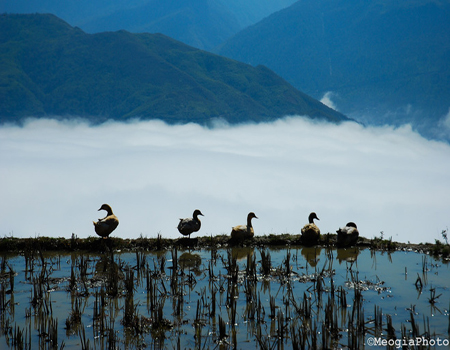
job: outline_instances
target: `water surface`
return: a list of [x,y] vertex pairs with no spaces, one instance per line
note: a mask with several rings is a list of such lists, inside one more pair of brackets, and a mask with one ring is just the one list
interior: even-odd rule
[[411,251],[386,252],[355,248],[343,249],[288,247],[282,249],[234,248],[207,250],[171,250],[160,252],[116,252],[96,255],[79,253],[52,253],[28,252],[18,255],[4,255],[1,260],[0,319],[1,332],[0,347],[19,348],[93,349],[120,348],[206,349],[235,347],[239,349],[344,348],[374,348],[372,339],[389,341],[394,348],[402,342],[418,338],[448,341],[450,326],[450,274],[448,263],[424,254]]

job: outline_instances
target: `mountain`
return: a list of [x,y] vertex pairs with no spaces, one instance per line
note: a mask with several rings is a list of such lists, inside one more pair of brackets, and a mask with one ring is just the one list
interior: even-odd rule
[[226,8],[216,1],[200,0],[177,0],[167,1],[154,0],[145,2],[141,5],[121,11],[116,11],[108,15],[84,22],[82,27],[90,32],[112,31],[125,29],[134,32],[161,33],[191,46],[203,49],[211,48],[224,41],[237,32],[242,29],[235,16]]
[[243,30],[213,52],[253,65],[263,64],[284,78],[295,87],[318,99],[331,91],[336,108],[353,118],[357,114],[373,115],[371,122],[380,124],[411,122],[418,128],[435,126],[439,118],[448,113],[450,105],[450,2],[441,0],[375,0],[371,1],[353,0],[300,0],[289,7],[271,15],[258,23]]
[[95,33],[107,31],[125,30],[136,33],[144,32],[155,33],[161,33],[192,46],[203,49],[211,49],[244,28],[279,10],[292,4],[296,0],[245,0],[145,0],[82,0],[76,1],[44,0],[15,0],[2,3],[2,11],[10,13],[51,13],[89,33]]
[[84,116],[98,122],[108,119],[121,120],[136,117],[145,119],[158,118],[170,123],[191,122],[207,123],[212,118],[223,118],[231,122],[272,120],[289,114],[297,114],[337,121],[347,118],[297,90],[264,66],[255,67],[194,48],[160,34],[133,34],[125,31],[88,34],[52,15],[0,15],[0,121],[15,121],[27,116]]

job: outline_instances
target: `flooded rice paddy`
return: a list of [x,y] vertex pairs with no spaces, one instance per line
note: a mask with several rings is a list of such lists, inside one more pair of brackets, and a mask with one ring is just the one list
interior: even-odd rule
[[223,349],[231,348],[242,349],[382,348],[417,348],[417,341],[437,345],[439,340],[447,349],[450,329],[450,269],[447,261],[411,251],[388,252],[356,247],[346,249],[306,247],[299,246],[279,249],[235,247],[196,250],[178,249],[155,252],[140,250],[133,252],[79,253],[48,253],[37,251],[1,256],[0,317],[0,348],[25,349]]

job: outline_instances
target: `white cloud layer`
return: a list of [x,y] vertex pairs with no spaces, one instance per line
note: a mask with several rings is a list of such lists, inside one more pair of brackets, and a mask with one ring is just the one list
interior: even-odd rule
[[199,236],[229,234],[232,226],[245,223],[248,211],[254,211],[259,218],[254,224],[256,235],[290,233],[299,234],[311,211],[315,211],[320,219],[318,223],[322,233],[333,232],[348,221],[355,221],[363,236],[372,238],[384,231],[384,237],[403,242],[433,242],[450,223],[450,146],[445,143],[423,139],[407,126],[395,129],[391,127],[366,127],[350,122],[337,125],[296,117],[289,117],[275,122],[234,126],[222,125],[209,129],[194,124],[169,126],[159,121],[138,121],[130,123],[108,123],[94,127],[82,122],[60,122],[53,120],[30,120],[22,127],[0,126],[0,235],[20,237],[51,236],[69,238],[73,232],[79,237],[95,235],[92,221],[104,216],[98,209],[104,202],[111,205],[121,224],[112,235],[125,238],[156,237],[158,233],[174,238],[179,236],[176,228],[179,218],[191,216],[194,209],[200,208],[204,215]]
[[327,106],[328,107],[337,111],[337,108],[335,104],[332,100],[332,98],[334,95],[334,93],[330,91],[329,91],[324,94],[325,95],[321,98],[320,102]]

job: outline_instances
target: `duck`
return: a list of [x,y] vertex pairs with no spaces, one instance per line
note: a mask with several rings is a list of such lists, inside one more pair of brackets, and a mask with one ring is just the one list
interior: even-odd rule
[[97,222],[93,221],[94,227],[95,227],[95,231],[99,236],[104,238],[105,239],[116,229],[119,223],[118,219],[114,214],[110,205],[106,204],[103,204],[98,211],[102,210],[106,210],[107,214],[103,219],[99,219]]
[[180,221],[177,228],[180,233],[185,236],[189,236],[189,240],[190,238],[191,233],[199,231],[201,227],[201,222],[198,217],[199,215],[204,216],[199,209],[196,209],[193,213],[193,217],[191,218],[183,218],[185,219],[180,218]]
[[301,230],[302,237],[302,241],[304,245],[312,245],[317,244],[318,241],[320,237],[320,229],[318,228],[314,222],[314,219],[320,220],[317,216],[315,212],[311,212],[308,218],[309,223],[304,226]]
[[247,217],[247,225],[240,225],[232,227],[231,236],[232,239],[240,239],[238,240],[244,239],[253,238],[254,234],[254,229],[253,229],[251,220],[254,218],[258,219],[254,212],[250,212]]
[[357,241],[359,236],[359,232],[357,228],[357,225],[353,222],[348,222],[343,228],[339,228],[336,232],[337,232],[337,245],[340,246],[347,246],[354,245]]

